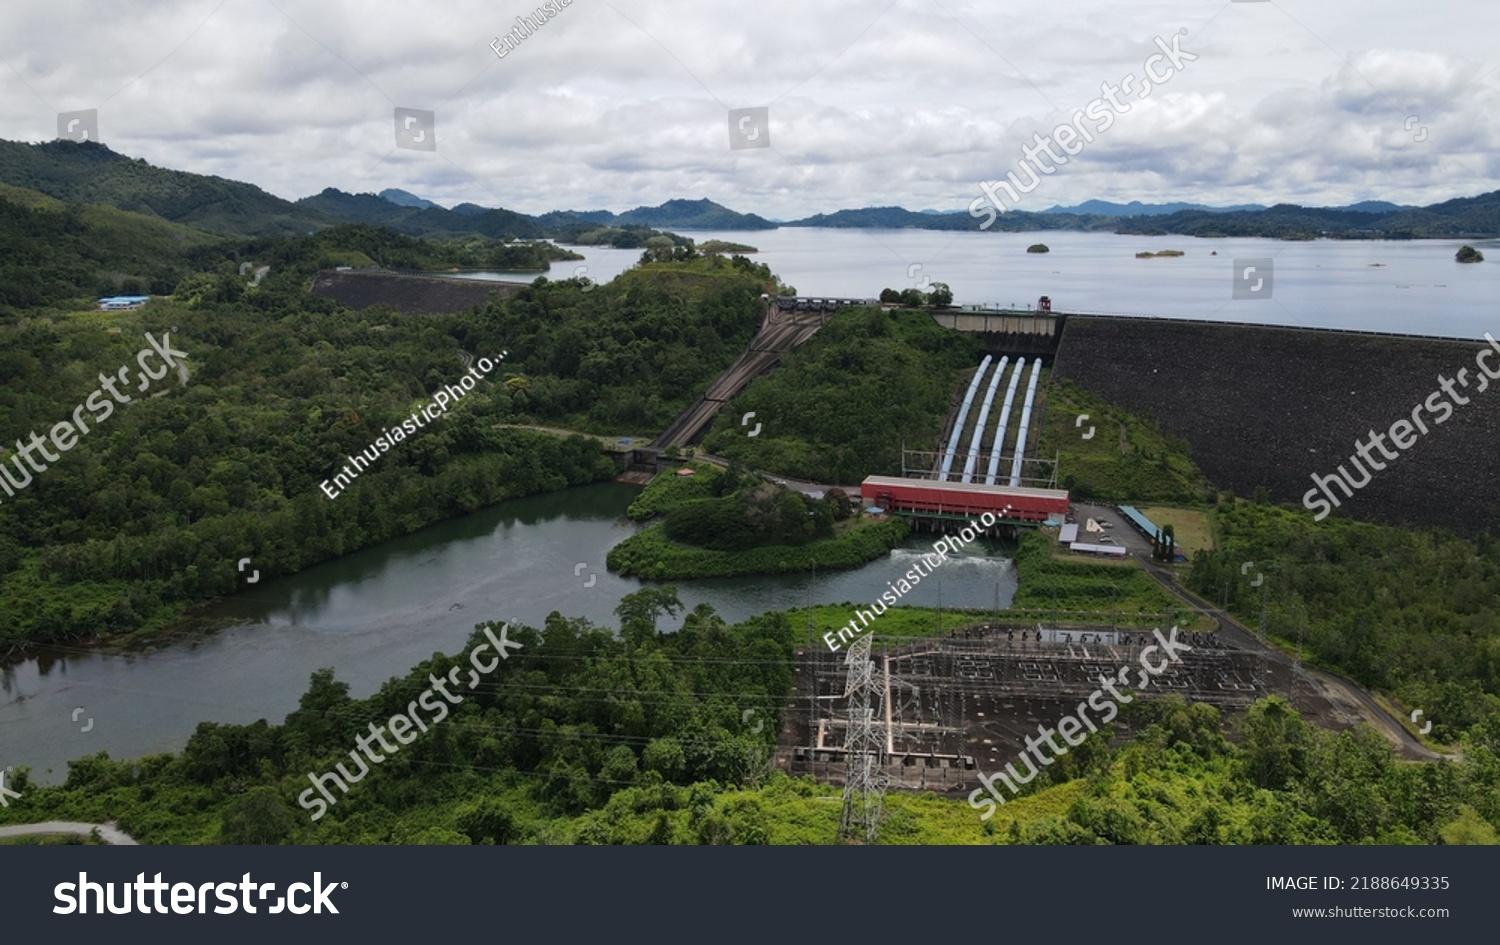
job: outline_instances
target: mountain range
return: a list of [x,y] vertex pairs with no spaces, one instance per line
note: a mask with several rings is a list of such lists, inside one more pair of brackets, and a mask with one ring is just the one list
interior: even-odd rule
[[[982,218],[963,211],[908,210],[893,206],[842,210],[779,223],[754,214],[737,212],[707,199],[674,199],[653,207],[643,206],[618,214],[605,210],[564,210],[535,215],[465,203],[448,208],[401,189],[387,189],[378,194],[350,194],[331,187],[293,202],[248,183],[153,166],[97,143],[58,140],[35,144],[0,140],[0,182],[71,203],[105,205],[216,233],[243,235],[274,235],[305,232],[340,223],[365,223],[416,236],[484,236],[502,240],[547,238],[573,240],[584,232],[625,228],[681,230],[749,231],[787,227],[898,228],[977,231]],[[1002,231],[1089,230],[1149,235],[1260,236],[1288,239],[1341,238],[1500,237],[1500,191],[1418,207],[1373,200],[1337,208],[1245,205],[1216,208],[1186,203],[1147,204],[1136,201],[1122,204],[1096,200],[1036,213],[1014,210],[998,215],[990,229]]]

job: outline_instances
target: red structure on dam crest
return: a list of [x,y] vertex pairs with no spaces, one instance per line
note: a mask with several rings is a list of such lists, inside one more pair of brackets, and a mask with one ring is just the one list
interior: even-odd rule
[[870,476],[861,485],[861,497],[873,500],[875,505],[894,513],[969,518],[990,512],[1003,521],[1039,524],[1049,519],[1062,520],[1070,508],[1068,491],[1025,487],[932,481]]

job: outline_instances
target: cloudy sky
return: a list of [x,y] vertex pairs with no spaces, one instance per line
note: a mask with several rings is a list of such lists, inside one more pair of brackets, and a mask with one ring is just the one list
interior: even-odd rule
[[[1032,211],[1088,199],[1334,205],[1374,198],[1417,204],[1500,189],[1500,5],[1490,0],[1418,4],[1408,0],[1055,0],[1049,4],[978,0],[575,0],[502,59],[489,44],[538,4],[493,0],[6,0],[0,7],[0,137],[36,142],[56,137],[56,112],[97,108],[101,140],[116,150],[161,165],[248,181],[291,200],[331,186],[360,193],[398,186],[447,205],[467,201],[530,212],[653,205],[674,197],[710,198],[735,209],[785,219],[863,205],[962,210],[979,192],[975,184],[1015,168],[1033,132],[1046,132],[1134,73],[1173,36],[1189,61],[1144,99],[1121,93],[1129,108],[1021,204]],[[395,148],[395,107],[436,112],[436,151]],[[729,108],[768,107],[770,146],[730,150]]]

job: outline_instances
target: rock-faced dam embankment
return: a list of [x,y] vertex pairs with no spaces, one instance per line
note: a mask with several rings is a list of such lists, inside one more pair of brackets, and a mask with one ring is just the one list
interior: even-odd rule
[[[1301,504],[1315,474],[1326,477],[1342,465],[1353,472],[1350,457],[1373,431],[1384,433],[1441,389],[1439,376],[1453,380],[1460,369],[1467,370],[1468,387],[1454,385],[1459,397],[1469,400],[1438,426],[1425,410],[1422,416],[1429,429],[1349,499],[1335,488],[1344,512],[1358,519],[1405,525],[1443,527],[1465,534],[1500,533],[1500,381],[1489,381],[1481,394],[1475,355],[1487,342],[1170,320],[1068,316],[1053,371],[1140,417],[1150,418],[1190,443],[1192,457],[1212,482],[1245,497],[1264,485],[1276,501]],[[1500,350],[1488,363],[1500,368]]]
[[383,304],[405,314],[453,313],[484,305],[492,295],[510,296],[525,288],[524,284],[363,270],[325,271],[316,274],[310,286],[311,294],[331,298],[352,309],[361,310],[376,304]]

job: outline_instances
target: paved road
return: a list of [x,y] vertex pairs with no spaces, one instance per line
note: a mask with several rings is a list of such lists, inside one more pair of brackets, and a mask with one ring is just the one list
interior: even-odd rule
[[43,822],[32,824],[0,827],[0,838],[55,834],[90,835],[93,830],[98,829],[100,836],[105,842],[115,845],[138,845],[134,839],[116,828],[113,823],[95,824],[72,822]]

